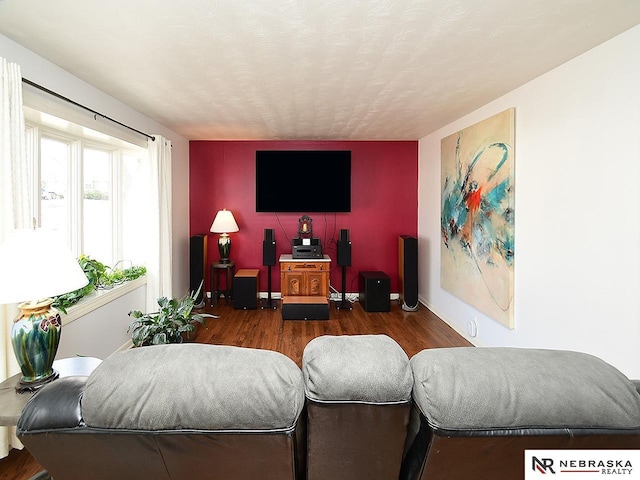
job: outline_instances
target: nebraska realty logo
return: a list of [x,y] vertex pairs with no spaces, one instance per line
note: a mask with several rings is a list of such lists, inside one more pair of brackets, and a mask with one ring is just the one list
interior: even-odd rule
[[566,480],[575,479],[586,479],[606,477],[623,477],[627,479],[640,479],[640,450],[525,450],[525,480],[549,478]]

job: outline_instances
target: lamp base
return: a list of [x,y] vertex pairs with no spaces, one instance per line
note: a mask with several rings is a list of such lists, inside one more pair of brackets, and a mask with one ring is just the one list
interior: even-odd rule
[[14,321],[11,331],[11,338],[15,355],[22,372],[22,376],[16,388],[19,392],[36,390],[59,376],[52,367],[58,348],[62,326],[59,312],[50,305],[54,301],[50,298],[36,302],[26,302],[19,305],[20,312]]
[[222,233],[219,238],[218,243],[219,252],[220,256],[220,263],[223,264],[230,263],[229,259],[231,246],[231,240],[228,234]]
[[53,369],[51,374],[44,378],[33,381],[29,381],[22,378],[17,383],[15,388],[17,393],[34,392],[41,388],[43,386],[59,377],[59,373],[57,370]]

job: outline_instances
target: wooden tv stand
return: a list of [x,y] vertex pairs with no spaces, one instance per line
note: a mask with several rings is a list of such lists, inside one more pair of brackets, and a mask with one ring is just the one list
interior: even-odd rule
[[331,260],[329,256],[325,254],[323,258],[313,259],[294,259],[291,254],[282,254],[279,259],[280,263],[281,277],[281,294],[283,299],[289,296],[321,296],[325,298],[329,298],[330,288],[330,266]]

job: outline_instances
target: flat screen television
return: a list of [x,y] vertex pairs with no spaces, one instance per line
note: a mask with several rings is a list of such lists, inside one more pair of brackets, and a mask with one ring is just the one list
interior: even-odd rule
[[342,150],[313,150],[303,151],[261,150],[256,152],[256,212],[351,212],[351,152]]

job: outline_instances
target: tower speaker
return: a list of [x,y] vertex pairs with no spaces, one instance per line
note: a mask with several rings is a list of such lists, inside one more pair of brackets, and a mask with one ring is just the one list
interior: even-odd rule
[[417,238],[405,235],[401,235],[398,239],[399,272],[400,300],[403,310],[408,311],[417,311],[419,307],[418,296],[418,243]]
[[264,229],[263,252],[263,266],[272,266],[276,265],[276,243],[274,233],[274,229]]
[[341,229],[340,234],[340,239],[337,243],[337,260],[338,266],[351,266],[351,243],[349,239],[349,229]]
[[190,291],[195,292],[202,286],[195,301],[195,308],[201,308],[204,304],[205,287],[204,284],[206,272],[207,254],[207,235],[195,235],[190,238]]

